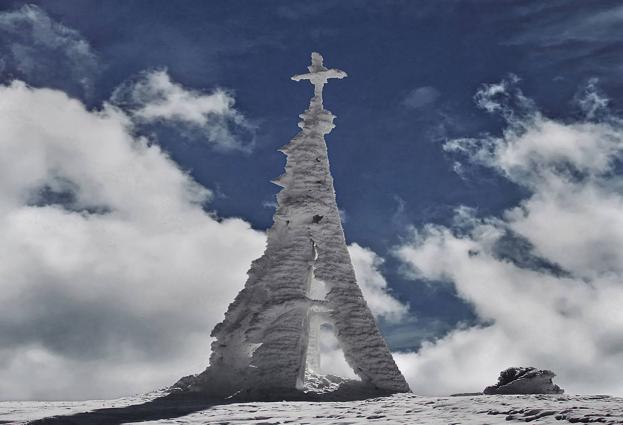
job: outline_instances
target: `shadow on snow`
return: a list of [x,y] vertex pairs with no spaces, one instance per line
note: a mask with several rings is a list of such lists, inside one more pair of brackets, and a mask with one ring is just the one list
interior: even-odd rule
[[218,405],[230,404],[237,401],[208,399],[200,394],[174,393],[159,397],[147,402],[123,407],[103,408],[91,411],[60,416],[53,416],[29,422],[29,424],[44,425],[116,425],[126,423],[170,419],[188,415]]

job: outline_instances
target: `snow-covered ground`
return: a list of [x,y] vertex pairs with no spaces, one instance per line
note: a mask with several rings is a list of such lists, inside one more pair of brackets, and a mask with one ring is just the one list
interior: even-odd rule
[[131,423],[154,424],[363,424],[371,423],[390,424],[458,424],[506,424],[516,422],[532,422],[536,424],[586,423],[623,424],[623,399],[609,396],[581,396],[559,395],[428,397],[405,394],[359,401],[343,402],[262,402],[225,404],[208,407],[204,406],[199,410],[182,408],[173,415],[171,409],[148,404],[131,409],[123,409],[124,406],[146,403],[159,394],[153,393],[148,395],[105,401],[62,402],[0,402],[0,423],[21,423],[56,415],[68,415],[105,408],[118,408],[42,422],[48,424],[114,424]]

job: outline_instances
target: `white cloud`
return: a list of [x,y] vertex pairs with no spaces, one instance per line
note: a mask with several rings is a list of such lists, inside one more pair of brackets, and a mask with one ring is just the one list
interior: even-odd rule
[[[506,118],[508,125],[501,137],[490,136],[476,139],[458,139],[447,142],[443,147],[447,152],[464,154],[468,156],[472,162],[493,168],[512,181],[520,185],[536,189],[545,182],[555,184],[573,180],[573,172],[590,178],[610,172],[623,151],[623,147],[620,122],[614,119],[600,122],[582,121],[571,123],[560,122],[543,117],[534,107],[533,103],[513,86],[519,81],[515,76],[498,84],[485,85],[476,96],[477,103],[488,112],[499,112]],[[591,98],[595,95],[594,88],[585,92]],[[590,119],[595,111],[590,107],[587,113]],[[579,99],[580,103],[590,101]],[[601,104],[599,108],[603,108],[606,104]]]
[[422,108],[431,104],[435,102],[440,96],[440,92],[435,88],[431,86],[423,86],[412,90],[407,95],[403,100],[403,105],[409,108],[417,109]]
[[349,219],[349,215],[346,211],[345,209],[338,208],[338,212],[342,223],[346,223]]
[[391,322],[398,322],[406,316],[408,312],[408,306],[401,303],[388,292],[388,287],[387,282],[379,270],[384,260],[371,250],[363,247],[355,243],[348,246],[357,279],[366,300],[375,317],[381,317]]
[[99,62],[90,45],[78,32],[53,20],[41,9],[34,5],[25,5],[19,9],[0,13],[0,33],[2,37],[1,49],[5,56],[5,67],[32,83],[45,85],[52,84],[71,89],[73,84],[78,84],[81,89],[89,93],[92,88],[92,81],[99,71]]
[[[135,135],[131,120],[121,110],[106,104],[101,111],[89,111],[79,102],[54,89],[33,89],[18,81],[0,88],[0,216],[0,370],[0,399],[49,399],[102,398],[147,391],[172,383],[185,374],[201,372],[208,363],[211,340],[208,335],[244,284],[249,263],[263,253],[265,234],[251,229],[248,223],[239,219],[218,219],[201,207],[212,193],[192,180],[157,146]],[[386,282],[377,270],[382,260],[367,248],[351,245],[357,276],[375,314],[396,321],[407,308],[386,293]]]
[[575,100],[577,104],[588,119],[601,118],[608,113],[608,105],[610,101],[599,89],[597,85],[599,81],[597,78],[591,78],[583,89],[576,95]]
[[[445,146],[448,151],[465,154],[469,160],[498,170],[501,174],[531,191],[527,198],[498,217],[477,218],[470,209],[458,209],[456,224],[451,228],[431,224],[413,230],[411,240],[398,248],[397,254],[421,280],[454,282],[458,295],[473,306],[477,315],[487,326],[457,329],[442,339],[425,345],[419,352],[400,354],[397,358],[416,392],[441,394],[479,390],[495,382],[499,370],[512,365],[530,365],[554,370],[558,375],[557,381],[571,393],[602,393],[623,394],[623,378],[619,366],[623,360],[623,217],[623,182],[619,172],[623,153],[623,125],[614,118],[597,123],[585,121],[564,123],[549,119],[535,111],[507,114],[504,106],[490,105],[492,111],[502,111],[508,120],[508,127],[501,137],[452,141]],[[516,242],[502,249],[502,243],[510,239]]]
[[124,84],[116,89],[112,97],[112,102],[129,111],[134,120],[145,123],[156,122],[177,124],[198,132],[196,137],[214,145],[215,148],[225,151],[236,150],[249,151],[253,146],[253,136],[254,128],[242,114],[234,108],[235,101],[231,93],[221,89],[217,89],[211,93],[207,94],[188,89],[177,83],[172,81],[166,70],[144,72],[140,77]]
[[263,251],[265,237],[240,219],[217,220],[201,206],[211,193],[197,184],[157,147],[131,135],[130,121],[121,111],[106,105],[102,111],[87,111],[82,104],[55,90],[30,88],[18,81],[0,89],[0,231],[4,234],[0,243],[0,376],[0,398],[80,398],[107,397],[147,390],[176,381],[179,376],[204,369],[209,355],[209,332],[243,284],[248,264]]

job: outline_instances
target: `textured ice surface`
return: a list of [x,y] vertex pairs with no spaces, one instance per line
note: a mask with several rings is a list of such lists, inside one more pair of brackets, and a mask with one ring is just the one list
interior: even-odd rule
[[146,403],[145,408],[119,409],[119,406],[136,403],[148,397],[136,397],[111,401],[65,402],[0,402],[0,422],[18,423],[53,415],[66,414],[109,406],[118,408],[70,417],[64,417],[43,422],[49,425],[71,424],[76,425],[136,423],[148,424],[287,424],[424,424],[428,425],[467,424],[473,425],[522,423],[549,424],[582,423],[623,424],[623,399],[605,396],[533,395],[503,395],[459,397],[421,397],[410,394],[397,394],[392,396],[349,402],[263,402],[224,404],[191,410],[195,413],[182,415],[164,411],[159,412]]
[[320,365],[318,347],[319,327],[327,324],[334,330],[346,360],[360,380],[358,385],[381,392],[404,392],[410,390],[391,355],[358,286],[346,244],[336,201],[324,136],[332,130],[335,116],[323,108],[322,89],[330,78],[345,78],[346,72],[324,67],[321,55],[313,53],[309,73],[292,77],[294,81],[309,80],[314,86],[314,95],[307,110],[301,115],[300,132],[292,141],[280,149],[287,157],[285,173],[272,182],[283,188],[277,196],[278,203],[272,228],[267,231],[267,246],[264,255],[252,263],[245,286],[229,307],[224,320],[214,328],[210,367],[193,381],[186,378],[179,386],[217,396],[230,396],[243,399],[270,399],[289,398],[288,392],[316,391],[317,380],[306,382],[306,376],[319,376]]

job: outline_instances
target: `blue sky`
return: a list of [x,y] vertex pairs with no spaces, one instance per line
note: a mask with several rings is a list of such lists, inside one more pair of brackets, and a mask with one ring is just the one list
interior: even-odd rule
[[[514,2],[496,1],[312,1],[208,1],[54,1],[34,2],[44,14],[64,28],[65,44],[47,45],[35,40],[18,26],[2,30],[2,81],[23,80],[34,88],[47,87],[63,91],[93,111],[112,100],[122,107],[143,101],[118,89],[131,86],[150,72],[165,71],[170,80],[190,91],[208,93],[223,88],[235,102],[236,117],[224,118],[235,147],[212,141],[202,127],[173,124],[160,120],[137,121],[132,134],[145,136],[213,195],[203,208],[222,219],[239,217],[261,232],[271,226],[274,198],[279,188],[269,181],[283,172],[284,156],[276,151],[296,134],[298,115],[307,105],[311,87],[291,81],[289,76],[305,71],[311,50],[323,53],[326,65],[347,71],[348,78],[330,83],[325,90],[325,107],[337,115],[336,127],[327,139],[338,204],[345,214],[344,227],[348,242],[368,248],[385,260],[380,268],[392,295],[410,310],[401,321],[379,320],[392,350],[416,352],[424,341],[434,341],[455,329],[491,323],[496,318],[480,313],[477,300],[460,293],[448,274],[415,273],[397,251],[413,241],[413,231],[430,225],[447,226],[458,232],[456,207],[465,206],[478,218],[500,217],[535,194],[535,189],[501,168],[471,161],[446,146],[450,140],[500,137],[520,119],[523,107],[563,124],[580,121],[587,115],[582,102],[590,96],[609,98],[607,116],[616,116],[621,110],[623,63],[623,10],[617,2],[541,1]],[[535,270],[538,260],[550,271],[558,267],[541,253],[527,259],[523,252],[536,243],[508,236],[495,254]],[[500,81],[507,81],[499,108],[490,114],[476,96]],[[7,1],[0,5],[2,14],[21,9],[25,2]],[[505,108],[515,111],[510,121]],[[80,51],[80,39],[89,45]]]

